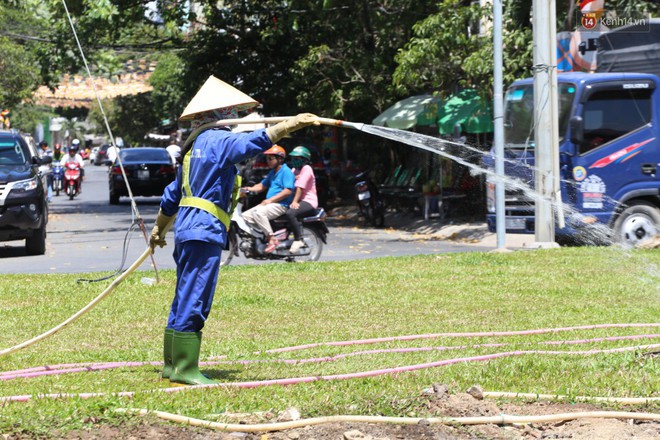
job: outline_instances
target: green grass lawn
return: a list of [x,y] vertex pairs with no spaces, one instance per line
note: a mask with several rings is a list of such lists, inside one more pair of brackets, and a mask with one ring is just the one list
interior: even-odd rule
[[[346,346],[319,346],[305,350],[267,354],[265,350],[305,344],[432,333],[508,331],[619,323],[660,323],[660,253],[656,250],[624,252],[615,248],[564,248],[553,250],[499,254],[474,253],[377,259],[360,261],[228,267],[221,271],[212,313],[203,333],[202,361],[226,354],[228,361],[261,361],[246,363],[235,362],[201,368],[207,374],[226,383],[341,374],[421,364],[448,359],[521,350],[594,350],[660,344],[660,337],[554,346],[539,342],[660,333],[660,327],[591,329],[521,336],[479,337],[442,337]],[[102,397],[33,398],[27,402],[0,402],[0,432],[48,433],[51,429],[70,430],[97,423],[125,423],[128,417],[111,410],[122,407],[148,408],[211,419],[224,412],[279,411],[295,405],[305,417],[339,414],[425,416],[419,392],[435,383],[447,383],[457,392],[476,384],[485,390],[595,396],[660,397],[660,359],[640,349],[629,352],[586,355],[550,355],[526,354],[479,362],[465,362],[392,375],[245,389],[223,387],[170,393],[152,392],[169,386],[160,377],[160,366],[143,366],[0,381],[0,397],[57,393],[109,393]],[[162,335],[175,283],[174,271],[161,271],[162,283],[150,287],[139,281],[146,273],[133,274],[91,312],[53,336],[23,350],[0,358],[0,371],[66,363],[162,360]],[[21,275],[0,276],[0,350],[19,344],[54,327],[86,305],[110,283],[77,284],[78,275]],[[354,352],[378,349],[451,346],[455,349],[359,354]],[[313,358],[354,353],[324,363],[284,363],[277,360]],[[133,398],[112,396],[120,391],[135,391]],[[473,347],[484,343],[506,343],[507,347]],[[658,403],[649,410],[659,411]]]

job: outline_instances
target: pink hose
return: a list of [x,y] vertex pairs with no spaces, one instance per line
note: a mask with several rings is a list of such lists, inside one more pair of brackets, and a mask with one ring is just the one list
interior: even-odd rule
[[[660,344],[653,344],[644,346],[625,347],[605,350],[589,350],[569,352],[565,351],[551,351],[533,350],[504,352],[478,356],[457,358],[427,363],[361,372],[322,376],[312,376],[293,378],[258,381],[222,383],[218,384],[155,389],[147,392],[162,392],[171,393],[189,389],[226,387],[241,388],[253,388],[262,386],[283,385],[290,385],[302,383],[308,383],[321,380],[343,380],[370,377],[388,374],[394,374],[460,363],[475,362],[481,362],[499,358],[532,354],[539,355],[588,355],[627,352],[643,349],[653,349],[660,348]],[[136,392],[120,392],[118,393],[92,393],[70,394],[42,394],[35,396],[28,395],[10,396],[0,398],[0,402],[15,401],[25,402],[33,398],[67,398],[74,397],[84,399],[109,395],[121,397],[133,397]]]
[[[160,366],[163,362],[112,362],[108,363],[95,363],[65,364],[37,367],[0,373],[0,381],[21,378],[37,377],[44,375],[54,375],[87,371],[97,371],[116,368],[129,367],[137,367],[147,365]],[[434,351],[457,350],[472,348],[490,348],[507,346],[505,343],[491,343],[468,346],[436,347],[404,348],[368,350],[325,357],[295,360],[255,361],[211,362],[203,362],[199,365],[215,365],[223,363],[246,364],[261,362],[281,362],[293,364],[297,364],[327,362],[349,357],[361,355],[391,353],[401,353],[425,351]],[[594,338],[590,339],[538,342],[542,345],[571,345],[596,342],[659,338],[660,334],[649,334],[645,335],[636,335]],[[289,348],[277,349],[266,352],[287,351],[294,351]],[[222,356],[215,359],[223,359],[227,356]],[[401,336],[404,338],[409,336]]]
[[376,338],[359,340],[341,341],[322,343],[315,343],[277,349],[266,350],[266,353],[275,353],[300,350],[326,346],[335,346],[358,345],[397,341],[406,341],[418,339],[428,339],[446,337],[481,337],[504,336],[532,335],[539,334],[554,333],[579,330],[587,330],[611,328],[629,328],[652,327],[660,327],[660,323],[652,323],[646,324],[641,323],[637,324],[604,324],[581,326],[515,331],[493,332],[476,332],[442,333]]

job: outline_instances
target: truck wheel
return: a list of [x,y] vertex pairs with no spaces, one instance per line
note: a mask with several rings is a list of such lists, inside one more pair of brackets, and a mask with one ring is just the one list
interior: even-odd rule
[[115,205],[119,204],[119,199],[120,199],[119,195],[116,194],[112,192],[110,192],[109,197],[109,202],[111,205]]
[[614,227],[614,241],[625,247],[633,247],[638,244],[655,236],[660,233],[660,209],[651,203],[644,201],[637,201],[631,203],[619,216],[615,222]]
[[26,239],[26,251],[28,255],[44,255],[46,248],[46,225],[44,224],[38,229],[34,230],[32,236]]

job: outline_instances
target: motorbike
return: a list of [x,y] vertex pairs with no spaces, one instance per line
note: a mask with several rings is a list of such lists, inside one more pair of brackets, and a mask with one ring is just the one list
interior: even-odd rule
[[56,196],[59,196],[60,191],[63,189],[63,167],[58,163],[53,164],[52,177],[52,189],[55,193]]
[[271,221],[272,226],[275,236],[279,241],[277,248],[272,253],[266,253],[265,249],[268,243],[268,239],[263,233],[246,222],[242,215],[245,204],[245,193],[243,193],[232,215],[227,241],[225,248],[221,255],[221,267],[230,264],[234,256],[239,256],[239,250],[247,258],[259,260],[284,260],[288,262],[301,261],[316,261],[320,258],[324,243],[327,244],[327,235],[329,231],[325,222],[326,214],[323,208],[318,208],[313,215],[301,219],[302,227],[302,239],[306,245],[293,254],[289,249],[294,240],[293,233],[289,230],[287,217],[283,215]]
[[65,163],[64,178],[64,192],[68,195],[70,200],[73,200],[74,197],[79,194],[80,190],[81,178],[81,174],[80,165],[76,162],[70,161]]
[[356,197],[356,201],[359,211],[359,215],[370,225],[376,227],[383,227],[384,223],[385,203],[377,187],[369,176],[369,170],[365,170],[352,178],[354,185]]

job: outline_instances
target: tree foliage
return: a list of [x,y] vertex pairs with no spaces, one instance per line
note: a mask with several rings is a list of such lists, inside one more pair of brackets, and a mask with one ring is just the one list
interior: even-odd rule
[[437,10],[437,1],[401,1],[382,2],[363,0],[359,1],[334,1],[320,12],[311,27],[316,29],[317,36],[303,57],[292,65],[293,86],[297,93],[297,103],[301,106],[311,108],[328,115],[353,120],[370,120],[392,103],[392,75],[396,66],[395,55],[402,48],[412,35],[411,29],[418,20]]
[[[458,0],[448,0],[441,4],[439,12],[428,17],[414,26],[414,35],[404,49],[398,53],[396,59],[399,64],[394,74],[394,81],[401,93],[417,90],[423,90],[447,95],[465,87],[475,88],[483,95],[490,95],[492,88],[493,56],[492,10],[475,4]],[[508,83],[518,78],[529,75],[532,62],[532,33],[529,18],[529,10],[525,15],[524,10],[527,1],[513,2],[504,20],[503,43],[503,60],[504,82]]]
[[39,85],[37,71],[38,67],[36,60],[32,54],[21,46],[12,42],[8,38],[0,37],[0,50],[3,54],[0,58],[0,106],[11,108],[25,100],[30,98]]
[[35,51],[35,42],[28,40],[23,40],[10,37],[27,32],[35,25],[36,20],[24,14],[8,3],[0,3],[0,53],[3,53],[0,57],[0,106],[12,108],[24,101],[29,99],[40,84],[40,67]]
[[184,53],[189,66],[191,81],[197,88],[209,73],[214,73],[222,79],[237,86],[263,104],[264,112],[271,114],[288,114],[303,109],[331,116],[351,117],[377,114],[389,100],[388,96],[394,64],[393,55],[407,42],[412,24],[435,9],[435,1],[401,0],[397,1],[295,0],[284,2],[270,0],[259,2],[226,1],[221,4],[213,0],[208,0],[204,3],[204,14],[200,19],[206,27],[197,32],[189,42],[191,50]]
[[[268,0],[258,1],[232,0],[200,0],[193,3],[170,0],[66,0],[67,8],[92,71],[96,74],[115,79],[123,74],[123,61],[137,56],[159,61],[151,80],[155,89],[150,98],[151,108],[136,100],[145,115],[132,114],[136,121],[175,118],[209,75],[214,75],[248,93],[262,104],[262,111],[267,114],[291,114],[301,110],[352,120],[369,121],[394,101],[408,94],[437,91],[446,94],[464,87],[475,87],[486,96],[492,88],[492,11],[469,0]],[[13,56],[0,60],[3,87],[0,91],[1,102],[23,102],[40,83],[55,87],[63,73],[76,73],[84,67],[62,0],[0,0],[0,47]],[[531,9],[533,0],[504,0],[504,83],[531,74],[532,54]],[[657,15],[660,7],[656,2],[639,0],[607,0],[606,7],[624,13],[645,10]],[[575,0],[557,1],[559,31],[569,25],[575,8]],[[126,109],[131,100],[126,100],[118,107]]]
[[[158,126],[160,122],[157,114],[153,111],[154,103],[150,93],[137,94],[137,95],[117,97],[111,100],[104,100],[102,103],[105,114],[114,137],[122,137],[124,141],[133,146],[142,144],[145,136],[151,129]],[[90,110],[89,119],[99,127],[105,127],[105,123],[98,104],[95,102]]]
[[[0,0],[3,14],[0,20],[0,32],[14,41],[29,47],[39,64],[40,83],[54,88],[63,73],[78,73],[84,69],[84,62],[78,46],[78,40],[93,73],[111,79],[122,74],[121,61],[134,56],[143,56],[161,50],[180,46],[182,33],[177,24],[184,22],[183,2],[158,1],[164,4],[159,15],[155,18],[148,13],[147,5],[154,2],[145,0],[55,0]],[[72,24],[76,32],[74,36]]]
[[155,70],[149,79],[149,82],[153,89],[151,93],[151,98],[153,102],[155,115],[162,119],[167,119],[176,120],[183,110],[186,97],[185,94],[187,83],[185,73],[185,66],[183,61],[180,57],[173,53],[166,53],[158,58],[158,63]]

